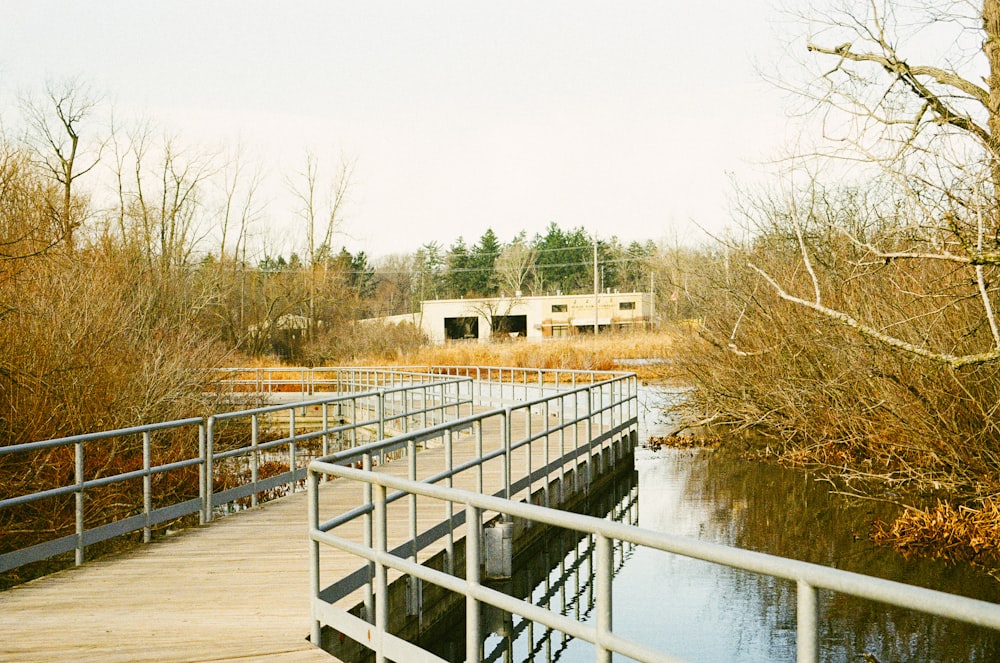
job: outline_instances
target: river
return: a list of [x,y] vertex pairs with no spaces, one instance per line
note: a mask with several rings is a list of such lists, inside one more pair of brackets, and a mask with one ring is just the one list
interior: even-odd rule
[[[830,485],[803,471],[731,457],[721,452],[670,449],[655,452],[638,449],[633,477],[596,506],[598,515],[614,514],[642,527],[771,553],[1000,603],[1000,582],[973,567],[923,559],[905,559],[891,550],[874,546],[867,536],[874,517],[891,517],[894,506],[831,495]],[[688,661],[721,662],[795,661],[795,587],[791,583],[646,549],[616,550],[613,631]],[[867,654],[882,663],[909,661],[1000,661],[1000,634],[994,632],[822,591],[820,595],[820,660],[853,663]],[[536,553],[518,570],[509,591],[541,602],[571,599],[563,611],[589,621],[592,609],[588,580],[590,542],[566,534],[550,537],[549,549]],[[484,648],[488,661],[594,661],[593,647],[507,615],[486,615]],[[643,388],[641,440],[670,427],[669,416],[660,415],[680,393],[667,390]],[[448,660],[462,661],[463,637],[461,616],[452,623],[452,639],[434,635],[434,649]]]

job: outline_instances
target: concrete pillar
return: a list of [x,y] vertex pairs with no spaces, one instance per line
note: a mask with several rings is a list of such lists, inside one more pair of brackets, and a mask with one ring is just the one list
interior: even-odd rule
[[510,578],[512,574],[513,536],[513,522],[500,522],[491,527],[485,528],[485,551],[486,555],[485,574],[486,578]]

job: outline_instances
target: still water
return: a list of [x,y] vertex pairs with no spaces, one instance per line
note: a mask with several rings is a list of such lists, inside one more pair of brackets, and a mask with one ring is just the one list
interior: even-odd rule
[[[830,493],[830,486],[803,472],[699,450],[663,450],[655,453],[639,448],[635,461],[636,471],[590,505],[589,512],[652,529],[794,558],[1000,603],[1000,582],[977,569],[929,560],[905,560],[894,552],[872,546],[867,534],[874,517],[891,517],[893,506],[846,500]],[[660,552],[618,545],[615,551],[613,631],[687,661],[722,662],[795,661],[795,587],[790,583]],[[994,632],[823,591],[819,592],[821,661],[856,662],[866,653],[882,663],[909,661],[1000,661],[1000,634]],[[587,621],[592,617],[593,595],[589,586],[593,544],[589,538],[557,531],[517,569],[514,579],[501,589]],[[556,661],[571,663],[595,660],[592,646],[510,615],[486,611],[483,616],[485,656],[493,662]],[[464,616],[458,613],[445,629],[436,629],[423,644],[450,661],[464,661]],[[676,395],[663,390],[643,392],[645,420],[640,440],[670,424],[656,414]]]

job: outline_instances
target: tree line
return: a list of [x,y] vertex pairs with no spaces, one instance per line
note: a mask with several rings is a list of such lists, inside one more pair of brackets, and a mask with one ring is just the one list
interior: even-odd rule
[[[324,246],[315,260],[329,270],[344,274],[346,286],[360,296],[357,318],[416,312],[422,300],[548,294],[593,292],[595,239],[580,227],[567,232],[552,221],[543,234],[539,233],[529,240],[523,230],[505,244],[490,228],[471,246],[460,236],[446,249],[438,242],[426,242],[412,253],[392,255],[372,262],[363,251],[353,254],[344,247],[334,255]],[[652,269],[661,250],[650,240],[624,244],[615,237],[596,241],[598,288],[646,292],[651,286]],[[283,256],[266,256],[257,263],[258,270],[272,274],[300,271],[306,267],[303,259],[294,251],[287,259]]]
[[[82,82],[68,79],[20,100],[18,118],[0,137],[0,393],[0,436],[7,443],[179,416],[206,390],[185,370],[263,358],[315,364],[335,362],[421,343],[419,331],[403,328],[374,333],[353,323],[360,319],[417,311],[423,299],[592,291],[595,238],[580,228],[565,230],[554,222],[530,239],[523,230],[504,243],[491,228],[470,245],[460,236],[448,248],[431,241],[408,253],[375,259],[337,247],[355,163],[336,158],[327,163],[307,152],[299,171],[281,177],[291,196],[299,249],[287,255],[267,243],[268,204],[264,197],[265,174],[241,147],[211,150],[192,145],[148,122],[127,121],[117,116]],[[596,241],[599,288],[647,290],[663,256],[652,241],[623,243],[613,237]]]

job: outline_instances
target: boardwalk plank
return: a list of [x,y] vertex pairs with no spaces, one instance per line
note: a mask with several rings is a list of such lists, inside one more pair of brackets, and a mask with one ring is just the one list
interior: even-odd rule
[[[305,641],[310,627],[306,493],[300,492],[218,520],[209,525],[188,529],[127,552],[47,576],[0,593],[0,662],[49,661],[275,661],[292,663],[336,660]],[[321,513],[327,519],[361,503],[361,486],[337,480],[321,485]],[[347,555],[326,553],[321,559],[324,585],[361,566],[358,560]],[[389,505],[391,546],[408,535],[408,500]],[[421,478],[444,469],[444,449],[440,446],[420,452],[417,464]],[[418,510],[421,529],[439,521],[445,512],[442,504],[420,499]],[[485,488],[492,492],[502,486],[502,464],[497,460],[484,471]],[[474,450],[472,436],[463,435],[455,443],[455,462],[472,457]],[[405,477],[407,462],[404,458],[377,469]],[[455,480],[456,486],[474,490],[476,473],[472,470]],[[486,433],[486,449],[497,448],[496,429]],[[514,477],[524,472],[525,454],[514,461]],[[537,468],[543,461],[538,443],[532,463]],[[343,529],[360,537],[361,527],[359,522]],[[433,551],[420,553],[425,560]],[[356,603],[360,592],[349,599]]]

